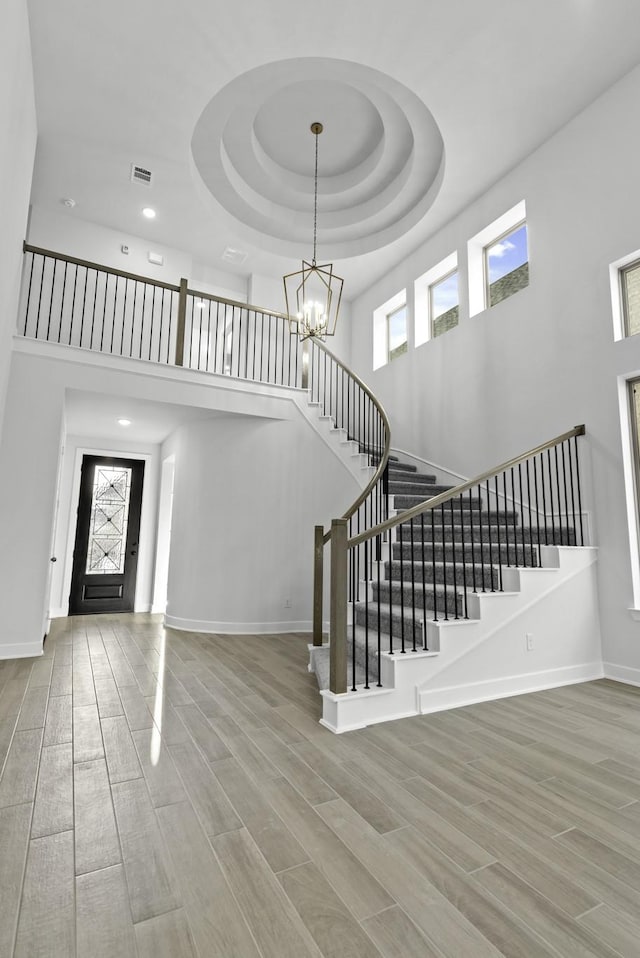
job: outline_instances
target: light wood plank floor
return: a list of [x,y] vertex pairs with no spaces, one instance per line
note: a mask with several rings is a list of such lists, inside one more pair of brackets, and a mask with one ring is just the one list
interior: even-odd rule
[[129,958],[498,958],[640,956],[640,690],[603,680],[391,723],[338,737],[319,726],[319,696],[306,667],[306,636],[222,637],[164,631],[157,616],[88,616],[55,621],[42,659],[0,661],[0,958]]

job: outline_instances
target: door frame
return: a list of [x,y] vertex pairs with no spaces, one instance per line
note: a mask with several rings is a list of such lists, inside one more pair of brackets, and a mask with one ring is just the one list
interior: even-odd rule
[[[141,460],[145,462],[145,477],[142,496],[138,566],[134,604],[134,611],[146,612],[150,610],[150,602],[144,603],[141,597],[142,588],[146,588],[144,580],[153,579],[153,572],[149,570],[149,562],[153,560],[155,520],[155,500],[157,496],[154,462],[155,454],[138,452],[115,445],[102,447],[82,444],[75,447],[73,451],[73,462],[69,496],[66,505],[68,509],[68,523],[65,537],[63,570],[61,580],[57,585],[60,590],[61,614],[65,616],[69,614],[69,602],[73,565],[73,556],[77,527],[77,508],[79,501],[82,462],[85,455]],[[56,553],[60,563],[61,549]],[[65,445],[73,446],[67,440]]]
[[[83,459],[80,494],[77,512],[78,518],[69,604],[71,614],[86,614],[126,612],[134,612],[136,589],[145,462],[138,459],[85,455]],[[122,571],[91,573],[87,567],[95,505],[95,485],[100,469],[126,469],[130,474],[130,493],[125,514],[126,535],[122,547]],[[99,594],[88,595],[90,590]]]

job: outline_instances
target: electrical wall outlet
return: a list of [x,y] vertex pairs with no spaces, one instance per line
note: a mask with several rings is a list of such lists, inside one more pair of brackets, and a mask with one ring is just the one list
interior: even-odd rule
[[534,648],[534,637],[532,633],[525,634],[526,646],[526,651],[532,651]]

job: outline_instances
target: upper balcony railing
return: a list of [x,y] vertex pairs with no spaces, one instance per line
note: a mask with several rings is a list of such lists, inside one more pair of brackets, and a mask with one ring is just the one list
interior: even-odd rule
[[291,334],[289,321],[283,314],[224,299],[191,288],[185,278],[176,286],[24,244],[25,259],[18,331],[25,337],[98,351],[116,356],[187,367],[192,369],[285,386],[303,386],[302,348],[297,336]]

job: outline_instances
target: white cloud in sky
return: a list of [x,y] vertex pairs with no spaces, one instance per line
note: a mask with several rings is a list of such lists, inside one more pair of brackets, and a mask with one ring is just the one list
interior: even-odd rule
[[491,257],[495,257],[500,258],[504,256],[509,252],[516,249],[515,245],[507,239],[500,242],[490,248],[489,255]]

